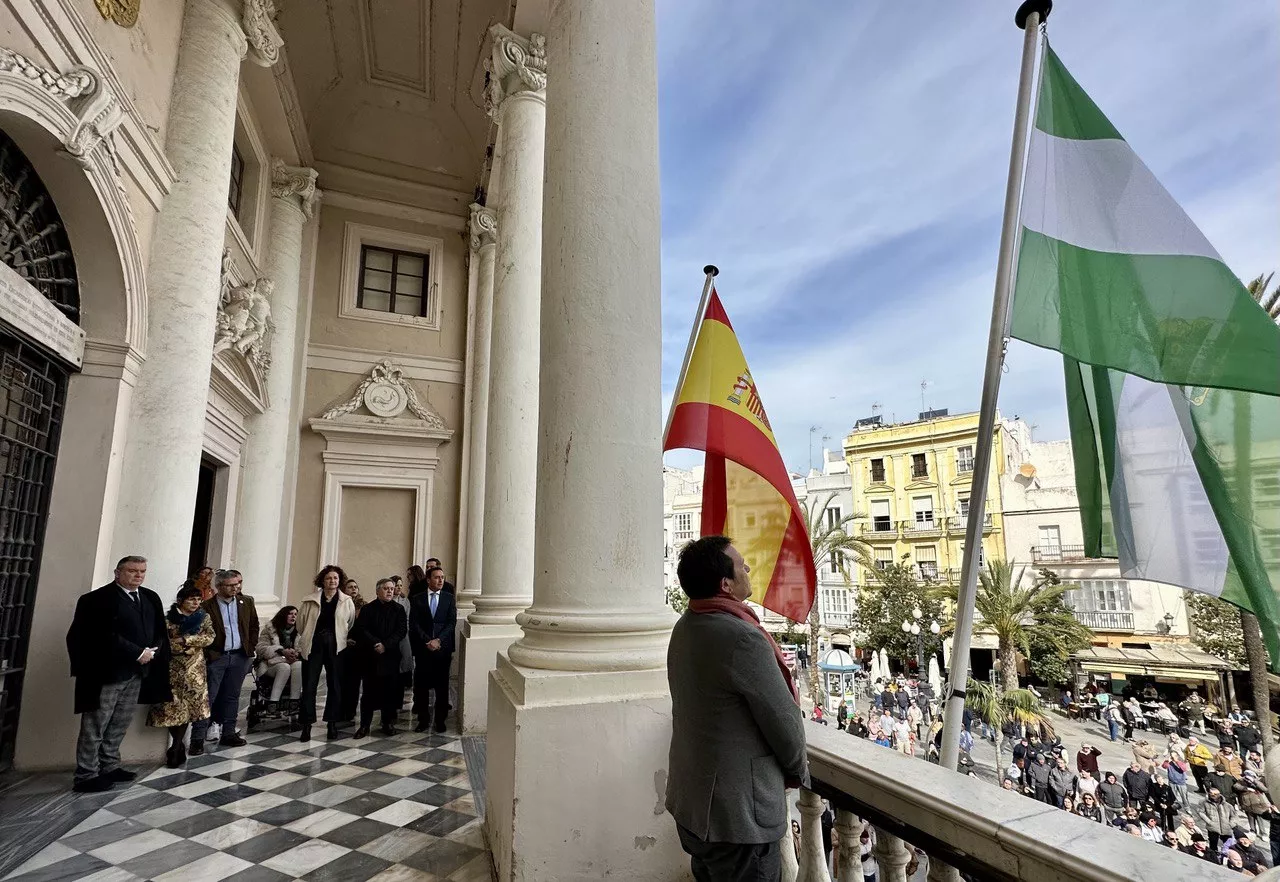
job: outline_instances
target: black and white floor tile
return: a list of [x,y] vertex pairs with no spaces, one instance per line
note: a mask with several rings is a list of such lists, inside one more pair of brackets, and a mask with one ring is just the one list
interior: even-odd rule
[[461,740],[454,735],[413,734],[406,714],[396,736],[352,739],[349,729],[341,740],[327,741],[322,723],[309,743],[281,730],[250,733],[244,747],[211,750],[204,756],[190,759],[184,769],[160,769],[131,786],[4,878],[16,882],[135,882],[268,882],[274,880],[373,882],[489,882],[492,864],[486,848]]

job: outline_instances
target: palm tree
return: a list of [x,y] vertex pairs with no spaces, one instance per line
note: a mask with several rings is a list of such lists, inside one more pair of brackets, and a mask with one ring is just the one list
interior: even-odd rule
[[1031,691],[1021,689],[1003,690],[990,683],[982,682],[969,678],[967,687],[965,705],[976,717],[994,729],[997,773],[1002,779],[1006,770],[1001,757],[1004,738],[1002,726],[1011,721],[1039,727],[1047,722],[1047,717],[1042,713],[1039,699]]
[[1258,302],[1271,318],[1280,321],[1280,286],[1268,290],[1275,273],[1269,273],[1264,276],[1260,275],[1245,286],[1253,299]]
[[[830,556],[834,556],[834,562],[847,585],[851,584],[850,558],[864,559],[870,556],[869,546],[862,540],[849,535],[846,528],[857,516],[851,512],[837,523],[827,524],[824,518],[829,505],[836,493],[830,492],[820,499],[816,494],[804,502],[807,532],[810,539],[815,566],[820,566],[820,562]],[[815,704],[820,703],[820,685],[817,673],[818,634],[820,625],[819,604],[816,597],[809,615],[808,650],[810,659],[809,694]]]
[[[1055,648],[1064,655],[1090,642],[1091,632],[1078,621],[1064,602],[1064,594],[1071,586],[1040,577],[1023,586],[1023,568],[1019,568],[1015,577],[1013,563],[992,559],[980,573],[975,608],[981,620],[980,627],[995,634],[997,639],[1003,690],[1008,693],[1018,690],[1017,651],[1029,657],[1032,639]],[[958,602],[958,585],[944,585],[935,590],[954,603]]]

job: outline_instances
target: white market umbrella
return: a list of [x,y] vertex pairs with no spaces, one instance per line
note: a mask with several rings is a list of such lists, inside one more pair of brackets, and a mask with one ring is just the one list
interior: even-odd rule
[[884,680],[883,672],[880,665],[878,653],[873,652],[871,656],[869,677],[873,685],[878,680]]
[[936,656],[932,656],[929,661],[928,674],[928,681],[933,691],[934,695],[940,697],[942,694],[942,684],[940,671]]
[[882,677],[887,681],[891,675],[891,671],[888,660],[887,652],[883,647],[879,652],[879,659]]

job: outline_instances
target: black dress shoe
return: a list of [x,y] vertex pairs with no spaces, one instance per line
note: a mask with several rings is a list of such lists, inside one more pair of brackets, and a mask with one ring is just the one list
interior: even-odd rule
[[137,778],[136,774],[125,769],[119,767],[103,774],[99,776],[113,783],[131,783]]
[[396,728],[390,724],[384,724],[381,729],[382,734],[389,737],[397,734]]
[[220,747],[234,747],[245,746],[248,742],[238,733],[233,731],[228,734],[224,733],[221,737],[220,742]]
[[90,779],[76,780],[73,785],[73,791],[83,793],[99,793],[111,790],[113,786],[113,782],[106,777],[101,775]]
[[307,742],[311,740],[311,730],[312,728],[310,724],[302,725],[299,740],[301,742]]
[[358,728],[354,734],[354,739],[363,739],[369,735],[369,730],[366,726],[362,726]]
[[178,751],[180,743],[171,746],[167,749],[166,756],[166,768],[175,769],[180,767],[182,763],[179,757]]
[[422,733],[427,731],[430,725],[425,721],[420,721],[414,728],[414,733]]
[[329,740],[338,740],[341,736],[337,723],[330,722],[327,727],[327,736]]
[[202,756],[205,752],[203,741],[193,739],[187,752],[189,756]]

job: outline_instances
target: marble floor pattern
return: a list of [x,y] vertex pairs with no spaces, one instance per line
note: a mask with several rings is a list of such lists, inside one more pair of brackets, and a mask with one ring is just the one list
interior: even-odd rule
[[[376,726],[369,737],[356,741],[347,729],[342,740],[327,741],[322,723],[308,744],[281,729],[254,731],[244,747],[221,749],[213,743],[205,756],[190,759],[184,769],[159,769],[126,789],[117,789],[113,799],[15,869],[4,880],[108,882],[264,882],[301,879],[313,882],[489,882],[493,876],[477,806],[461,738],[450,734],[413,734],[409,717],[404,714],[397,735],[386,739]],[[466,752],[477,755],[477,745],[469,744]]]

